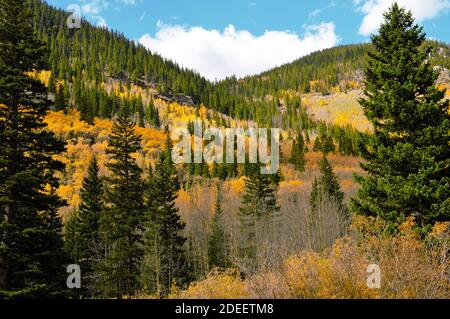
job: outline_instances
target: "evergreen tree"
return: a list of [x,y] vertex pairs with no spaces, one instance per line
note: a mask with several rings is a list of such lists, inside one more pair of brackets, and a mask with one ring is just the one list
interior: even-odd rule
[[62,226],[56,211],[65,203],[53,192],[58,186],[58,180],[54,176],[55,172],[64,170],[64,164],[54,159],[54,155],[64,152],[64,144],[56,139],[54,135],[46,130],[44,118],[50,107],[45,86],[39,81],[26,75],[26,72],[43,69],[44,65],[42,58],[46,56],[44,47],[36,38],[31,24],[33,20],[28,2],[23,0],[0,0],[0,7],[0,233],[0,297],[48,297],[60,293],[65,285],[65,260],[61,230]]
[[313,190],[311,198],[311,204],[312,210],[317,210],[319,202],[325,199],[327,200],[331,200],[337,204],[340,208],[340,212],[344,220],[348,220],[349,216],[349,212],[344,203],[344,194],[341,190],[340,185],[331,165],[327,158],[324,156],[320,163],[320,169],[321,175],[319,179],[316,178],[314,183]]
[[299,172],[304,172],[305,170],[305,144],[303,136],[300,131],[297,137],[293,144],[292,148],[292,152],[291,159],[290,161]]
[[89,166],[87,175],[82,182],[81,197],[81,203],[78,211],[71,219],[68,227],[66,227],[66,237],[72,239],[65,242],[73,262],[81,266],[82,271],[83,292],[89,296],[96,295],[96,275],[95,270],[101,256],[101,245],[99,229],[100,222],[100,218],[103,208],[103,181],[99,174],[99,167],[96,157],[94,156]]
[[[339,236],[344,236],[351,217],[350,213],[344,201],[344,194],[341,190],[337,177],[333,171],[333,169],[327,158],[324,156],[320,163],[320,168],[321,176],[314,180],[310,197],[310,211],[308,215],[308,235],[313,248],[322,249],[326,247],[326,243],[324,241],[327,234],[324,234],[320,224],[321,222],[320,217],[334,209],[339,219],[339,225],[334,225],[340,228]],[[326,204],[332,204],[329,206]],[[327,210],[326,212],[322,210]]]
[[69,260],[75,261],[79,259],[78,256],[81,250],[79,244],[80,232],[78,228],[79,222],[78,213],[75,209],[70,215],[68,219],[64,225],[64,243],[65,249],[68,255]]
[[56,93],[57,88],[56,87],[55,79],[53,73],[51,73],[49,78],[48,89],[49,93]]
[[220,178],[220,168],[219,164],[214,161],[211,175],[213,179],[214,178]]
[[260,169],[260,165],[256,164],[250,164],[250,167],[248,175],[245,180],[245,193],[242,200],[242,204],[240,210],[241,214],[248,215],[253,215],[259,217],[276,213],[280,209],[277,205],[277,199],[278,185],[273,180],[270,175],[262,174]]
[[430,64],[429,57],[430,50],[421,48],[426,38],[422,28],[415,24],[412,14],[394,4],[386,14],[378,35],[372,36],[373,51],[369,55],[366,71],[366,79],[365,98],[360,100],[366,116],[374,125],[374,134],[366,137],[364,143],[359,149],[365,161],[361,165],[368,175],[356,177],[361,189],[352,203],[354,211],[362,215],[379,216],[390,222],[393,229],[408,216],[415,216],[419,224],[427,229],[436,221],[450,221],[450,132],[449,102],[444,100],[444,91],[437,89],[435,83],[438,76]]
[[67,104],[68,104],[66,100],[66,93],[62,84],[61,83],[58,87],[57,91],[56,89],[55,100],[54,104],[55,106],[55,110],[58,111],[62,111],[66,112],[68,107]]
[[334,143],[333,138],[331,135],[325,134],[322,138],[322,151],[325,155],[335,152],[335,147]]
[[156,128],[160,128],[161,124],[159,114],[157,109],[154,104],[153,99],[148,106],[146,110],[146,119],[149,124]]
[[241,230],[244,237],[243,239],[242,255],[247,258],[254,259],[257,252],[256,241],[258,221],[262,218],[270,218],[274,216],[278,213],[280,208],[277,204],[277,194],[279,186],[276,179],[269,175],[262,174],[260,168],[260,164],[249,164],[248,175],[245,180],[245,192],[242,199],[240,210],[239,210],[241,226]]
[[166,140],[165,143],[165,148],[163,151],[163,155],[166,166],[169,170],[172,177],[173,175],[175,183],[175,185],[174,183],[177,192],[179,191],[181,187],[181,183],[179,177],[178,179],[178,174],[177,169],[173,163],[172,155],[173,145],[170,132],[168,125],[165,129]]
[[222,203],[221,188],[219,183],[217,186],[217,196],[216,201],[214,207],[214,214],[211,223],[211,228],[208,237],[208,258],[210,270],[217,267],[224,268],[228,267],[226,252],[226,235],[223,228],[223,214]]
[[187,282],[187,265],[183,247],[185,243],[186,239],[182,234],[185,225],[181,220],[175,202],[179,188],[177,176],[173,174],[173,164],[167,160],[168,153],[165,150],[160,156],[150,180],[146,194],[147,209],[146,213],[145,244],[145,263],[143,281],[143,286],[146,291],[156,295],[159,298],[166,296],[171,290],[173,284],[181,285]]
[[318,136],[317,135],[314,141],[313,150],[315,152],[321,152],[323,148],[322,143],[322,141],[320,137]]
[[102,263],[101,267],[103,274],[101,287],[105,296],[120,297],[127,295],[133,295],[139,288],[139,275],[143,254],[142,239],[143,208],[143,181],[141,177],[142,172],[131,155],[141,150],[141,137],[135,134],[135,123],[127,115],[122,113],[114,124],[110,137],[107,152],[111,157],[110,163],[106,164],[112,175],[106,180],[107,186],[105,193],[107,209],[105,209],[100,222],[102,241],[105,246],[105,258]]

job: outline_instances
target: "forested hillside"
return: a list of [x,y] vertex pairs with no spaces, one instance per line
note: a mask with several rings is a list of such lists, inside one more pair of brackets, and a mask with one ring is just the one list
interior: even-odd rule
[[[111,118],[122,107],[109,90],[104,90],[105,84],[117,81],[125,88],[133,84],[151,90],[153,95],[159,95],[169,101],[192,105],[202,105],[237,119],[252,120],[264,126],[282,125],[286,128],[308,128],[310,125],[305,115],[298,116],[296,110],[301,104],[301,94],[318,92],[323,95],[344,92],[361,88],[364,79],[363,70],[366,52],[372,47],[368,44],[344,46],[313,53],[294,62],[263,73],[257,76],[252,76],[241,79],[232,78],[216,83],[211,83],[192,71],[181,68],[172,62],[148,51],[141,45],[127,39],[120,33],[93,26],[83,19],[80,29],[70,29],[66,27],[68,13],[51,7],[40,0],[33,0],[34,12],[34,28],[48,46],[51,76],[50,83],[50,92],[62,94],[79,109],[83,118],[90,119],[96,116]],[[428,41],[423,46],[433,46],[432,64],[449,68],[450,47],[442,43]],[[132,105],[132,111],[143,113],[141,105]],[[55,84],[60,79],[61,88]],[[280,119],[280,111],[284,116]]]
[[[69,14],[40,0],[0,0],[0,47],[0,105],[0,232],[0,298],[54,297],[83,298],[444,298],[450,295],[448,243],[450,232],[449,121],[450,45],[427,39],[410,14],[396,5],[391,8],[378,36],[369,44],[343,46],[317,52],[258,75],[212,83],[193,71],[184,69],[114,31],[96,27],[83,19],[80,29],[69,29],[66,23]],[[246,129],[256,127],[281,128],[280,168],[274,175],[261,174],[262,164],[249,163],[250,146],[244,146],[245,163],[209,163],[204,161],[173,164],[171,130],[183,127],[193,136],[195,121],[201,121],[203,130],[213,127]],[[82,288],[66,290],[65,265],[75,263],[83,269]],[[383,269],[383,287],[375,291],[367,287],[365,277],[368,264],[378,263]]]
[[[198,108],[202,105],[219,112],[212,116],[219,125],[230,126],[224,118],[232,118],[237,120],[252,121],[263,127],[277,127],[309,131],[305,133],[313,138],[317,135],[330,135],[340,144],[339,149],[346,154],[356,154],[355,143],[358,138],[358,134],[350,123],[345,123],[340,127],[316,121],[311,117],[302,103],[301,90],[274,90],[270,85],[263,89],[264,95],[258,88],[258,81],[237,89],[229,87],[228,81],[213,84],[191,71],[182,69],[121,35],[115,32],[93,26],[82,20],[81,29],[69,29],[66,25],[68,14],[61,10],[54,9],[41,1],[34,1],[34,27],[39,36],[48,46],[49,72],[46,82],[55,100],[55,110],[67,111],[74,106],[80,113],[81,119],[92,124],[94,117],[111,118],[124,109],[135,115],[140,125],[159,128],[172,123],[161,121],[160,116],[161,112],[154,108],[154,100],[159,98],[167,101]],[[283,84],[297,72],[302,79],[314,80],[316,76],[322,77],[324,73],[339,69],[339,63],[332,63],[331,59],[334,54],[324,53],[325,58],[321,58],[322,52],[307,58],[301,65],[308,65],[307,69],[298,72],[298,68],[293,68],[293,73],[289,73],[285,80],[275,79]],[[342,52],[353,51],[353,46],[335,50],[339,56]],[[350,66],[355,67],[353,59],[347,62]],[[361,50],[357,51],[361,60],[363,55]]]

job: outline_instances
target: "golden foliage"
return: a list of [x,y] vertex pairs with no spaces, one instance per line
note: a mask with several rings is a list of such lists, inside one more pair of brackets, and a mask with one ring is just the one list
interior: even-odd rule
[[44,70],[40,71],[38,71],[34,70],[34,71],[25,73],[28,75],[28,76],[38,80],[48,87],[49,86],[49,82],[51,75],[51,71]]
[[387,226],[381,219],[356,217],[353,227],[362,238],[361,252],[380,265],[382,272],[382,286],[381,293],[383,298],[450,298],[450,258],[449,254],[450,240],[450,223],[437,223],[430,234],[422,240],[414,218],[410,217],[399,227],[400,233],[395,236],[388,236],[386,232]]
[[[49,130],[55,133],[58,137],[67,141],[66,151],[55,157],[66,165],[65,173],[60,176],[61,185],[57,192],[69,205],[61,210],[63,216],[77,208],[80,202],[80,197],[79,193],[82,185],[82,181],[86,173],[91,158],[95,154],[97,157],[102,175],[107,175],[108,171],[105,165],[108,160],[108,157],[105,151],[108,143],[108,137],[112,129],[113,123],[111,120],[95,118],[93,126],[81,120],[79,112],[75,110],[71,110],[67,115],[62,112],[49,112],[45,120]],[[162,148],[166,138],[164,132],[155,129],[136,127],[136,132],[142,136],[142,142],[143,152],[132,154],[133,157],[142,168],[146,169]]]
[[365,116],[362,108],[358,102],[358,98],[362,96],[360,91],[351,91],[347,93],[343,93],[335,89],[332,95],[322,96],[315,94],[307,94],[302,97],[302,104],[307,107],[309,114],[314,116],[315,119],[327,121],[327,122],[343,126],[350,125],[361,131],[366,131],[371,129],[371,125]]
[[244,176],[239,179],[235,180],[231,180],[226,183],[227,185],[230,189],[231,190],[236,193],[239,194],[243,193],[245,188],[245,178]]
[[247,299],[250,295],[246,284],[244,280],[240,278],[238,272],[233,270],[227,270],[223,272],[215,270],[204,280],[193,284],[186,290],[172,295],[168,298],[193,299]]
[[[429,236],[424,239],[420,238],[415,220],[409,217],[400,227],[400,232],[394,236],[386,234],[387,224],[380,219],[356,216],[351,228],[356,236],[338,239],[332,247],[322,252],[303,251],[287,259],[278,267],[269,271],[249,276],[244,280],[230,272],[212,274],[206,279],[192,285],[185,291],[173,296],[177,298],[298,298],[355,299],[378,298],[412,298],[416,299],[429,298],[450,298],[450,260],[449,256],[450,238],[450,222],[436,224]],[[370,274],[367,272],[368,266],[376,263],[381,268],[381,289],[368,288],[367,281]]]
[[377,298],[379,293],[375,290],[369,289],[366,283],[366,271],[369,261],[358,253],[355,243],[350,238],[346,238],[337,240],[330,252],[323,257],[314,252],[306,252],[288,259],[283,266],[283,272],[289,288],[291,298],[359,299],[366,298]]

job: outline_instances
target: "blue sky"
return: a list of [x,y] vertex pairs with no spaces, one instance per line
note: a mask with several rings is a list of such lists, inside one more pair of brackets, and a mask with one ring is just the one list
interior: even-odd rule
[[[94,23],[107,26],[120,31],[130,38],[139,41],[150,49],[185,66],[196,70],[210,79],[218,79],[234,74],[241,76],[258,73],[267,69],[289,62],[310,52],[342,44],[358,43],[368,41],[370,33],[375,32],[382,18],[382,13],[394,0],[244,0],[157,0],[47,0],[49,4],[65,9],[72,4],[78,4],[84,16]],[[412,10],[418,21],[423,24],[429,37],[450,43],[450,0],[398,0],[400,4]]]

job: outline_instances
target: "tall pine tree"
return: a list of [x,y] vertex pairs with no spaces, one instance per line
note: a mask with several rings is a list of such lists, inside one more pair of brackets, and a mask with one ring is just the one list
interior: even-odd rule
[[[320,168],[321,176],[314,179],[312,190],[310,197],[310,210],[308,214],[308,236],[310,240],[311,248],[322,249],[333,242],[335,238],[332,238],[331,229],[324,229],[329,222],[323,219],[332,214],[337,218],[336,222],[332,222],[332,226],[337,228],[336,237],[345,235],[351,216],[348,208],[344,201],[344,194],[341,190],[337,177],[329,161],[324,155],[320,163]],[[325,234],[328,230],[329,234]],[[328,238],[328,243],[325,242]]]
[[143,279],[143,285],[145,290],[153,294],[158,298],[166,296],[171,290],[173,284],[184,284],[187,280],[187,265],[183,247],[185,243],[186,239],[182,234],[185,224],[181,221],[179,213],[175,203],[179,187],[178,178],[174,171],[174,166],[169,160],[169,149],[161,153],[152,176],[151,175],[146,195],[147,208],[146,215],[145,246],[146,251],[145,258],[145,267]]
[[301,132],[299,132],[293,144],[292,149],[291,159],[290,161],[299,172],[304,172],[305,170],[305,144],[303,136]]
[[260,217],[273,214],[279,211],[279,207],[277,204],[277,200],[278,184],[273,176],[261,173],[260,165],[256,164],[249,164],[248,174],[245,180],[245,193],[242,200],[242,204],[240,208],[241,215],[251,215]]
[[143,255],[142,238],[144,209],[143,200],[144,183],[141,177],[142,172],[135,160],[131,155],[141,150],[141,138],[135,132],[135,124],[127,114],[121,113],[114,124],[110,138],[107,153],[112,157],[107,165],[112,175],[106,179],[105,198],[106,208],[102,216],[100,223],[102,241],[105,246],[105,258],[102,265],[103,274],[101,287],[105,296],[120,297],[133,295],[139,288],[139,274],[141,267]]
[[360,100],[366,116],[373,124],[374,134],[367,137],[360,153],[366,161],[361,165],[368,175],[356,177],[361,189],[352,203],[354,211],[362,215],[379,216],[390,222],[393,229],[408,216],[415,216],[419,224],[426,230],[436,221],[450,221],[450,125],[449,102],[443,100],[445,93],[434,86],[438,75],[430,65],[429,56],[430,50],[421,48],[426,38],[422,28],[415,24],[412,14],[394,4],[384,16],[385,20],[381,26],[378,35],[372,36],[373,51],[369,53],[366,70],[365,93],[366,97]]
[[64,144],[56,139],[54,135],[46,130],[44,118],[48,111],[51,103],[47,99],[47,90],[41,82],[28,76],[27,72],[43,69],[44,65],[42,58],[46,56],[43,44],[36,39],[32,25],[33,20],[27,0],[0,0],[0,7],[0,297],[47,296],[57,294],[65,285],[65,275],[63,245],[60,220],[56,210],[64,204],[54,191],[58,186],[58,180],[53,173],[64,170],[64,165],[53,157],[64,150]]
[[344,194],[341,189],[336,174],[335,174],[331,165],[327,158],[324,156],[320,163],[320,170],[321,174],[320,178],[316,178],[313,184],[313,189],[311,199],[311,204],[312,210],[317,210],[320,201],[326,200],[330,200],[337,204],[341,215],[343,220],[348,220],[350,217],[350,213],[347,208],[344,202]]
[[65,242],[73,262],[81,266],[82,271],[83,293],[88,296],[93,296],[97,293],[96,289],[97,281],[96,268],[99,261],[102,256],[102,252],[99,229],[101,215],[104,207],[103,202],[103,180],[99,174],[99,166],[95,155],[91,161],[89,166],[87,175],[82,182],[81,197],[81,203],[79,209],[69,222],[66,228],[66,237],[72,239]]
[[272,218],[279,212],[280,208],[277,204],[277,196],[279,185],[279,178],[269,175],[262,174],[260,168],[262,167],[258,164],[250,164],[248,167],[248,174],[245,180],[245,192],[243,196],[239,213],[241,225],[241,231],[243,236],[242,240],[241,255],[245,258],[252,260],[257,256],[257,243],[258,221],[263,218]]
[[214,207],[214,214],[212,218],[210,231],[208,235],[208,259],[210,270],[217,267],[222,268],[226,268],[228,265],[226,253],[226,236],[223,226],[223,224],[222,193],[221,195],[222,189],[219,183],[217,186],[217,196],[216,201]]
[[68,108],[68,104],[66,96],[67,96],[65,90],[64,86],[61,84],[60,84],[57,89],[55,95],[55,101],[54,103],[56,112],[57,111],[62,111],[66,112]]

